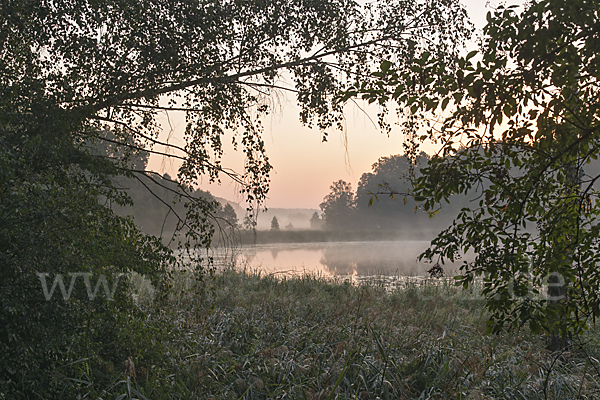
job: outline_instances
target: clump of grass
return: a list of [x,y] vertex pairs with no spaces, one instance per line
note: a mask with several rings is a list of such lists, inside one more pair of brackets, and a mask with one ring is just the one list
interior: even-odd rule
[[332,280],[308,274],[297,277],[277,277],[249,271],[241,272],[227,269],[200,283],[185,273],[177,276],[170,292],[151,301],[139,298],[144,307],[135,318],[144,319],[145,334],[129,337],[138,374],[132,381],[139,393],[150,398],[251,399],[289,398],[322,399],[543,399],[598,398],[600,338],[597,330],[592,330],[561,353],[546,352],[544,339],[525,330],[497,336],[484,336],[486,317],[481,298],[475,291],[464,292],[447,281],[416,281],[391,290],[376,280],[354,284],[348,280]]

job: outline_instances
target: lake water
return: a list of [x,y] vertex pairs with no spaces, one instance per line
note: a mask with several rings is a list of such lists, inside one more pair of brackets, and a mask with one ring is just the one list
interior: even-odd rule
[[[245,245],[232,250],[237,266],[270,274],[300,274],[305,272],[327,276],[426,276],[431,264],[417,261],[417,257],[429,246],[430,241],[404,241],[337,242],[315,243],[298,243]],[[455,267],[445,266],[446,273],[450,273]]]

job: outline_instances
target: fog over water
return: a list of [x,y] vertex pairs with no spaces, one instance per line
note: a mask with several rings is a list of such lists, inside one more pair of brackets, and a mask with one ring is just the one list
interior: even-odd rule
[[[408,240],[398,241],[338,242],[301,243],[244,245],[233,250],[233,255],[238,267],[261,271],[265,273],[278,273],[299,274],[305,272],[319,274],[325,276],[342,276],[346,275],[365,276],[379,275],[394,276],[425,276],[432,265],[421,261],[417,261],[417,257],[429,246],[430,242],[423,240],[414,241]],[[452,274],[458,267],[460,262],[454,265],[444,265],[447,274]]]

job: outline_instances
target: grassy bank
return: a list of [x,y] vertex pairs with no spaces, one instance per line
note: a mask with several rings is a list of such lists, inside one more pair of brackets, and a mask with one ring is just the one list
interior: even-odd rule
[[431,283],[390,291],[375,283],[354,286],[342,281],[331,282],[309,276],[283,280],[251,274],[226,271],[198,285],[186,276],[179,276],[168,295],[151,300],[150,287],[139,277],[134,280],[140,314],[130,316],[121,340],[128,345],[135,372],[115,373],[116,384],[110,388],[94,388],[96,395],[108,397],[127,392],[126,378],[132,389],[151,399],[424,399],[549,399],[599,398],[600,336],[595,329],[561,353],[546,352],[544,339],[525,330],[498,336],[484,336],[486,315],[476,293],[463,292],[448,284],[435,285]]
[[315,230],[303,230],[257,231],[255,236],[252,231],[242,230],[237,236],[240,240],[242,244],[251,244],[255,243],[255,238],[257,244],[279,243],[299,243],[322,242],[353,241],[375,241],[398,240],[430,240],[439,232],[435,231],[424,231],[412,232],[408,230],[402,231],[337,231]]

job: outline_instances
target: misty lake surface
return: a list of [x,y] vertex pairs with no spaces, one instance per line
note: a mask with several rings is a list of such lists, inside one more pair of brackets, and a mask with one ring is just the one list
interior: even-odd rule
[[[380,275],[387,276],[426,276],[431,265],[421,261],[417,261],[417,257],[429,247],[430,241],[402,241],[330,242],[308,243],[288,243],[245,245],[237,248],[232,253],[238,267],[270,274],[295,274],[309,273],[325,276],[367,276]],[[451,267],[446,267],[446,272],[451,272]]]

